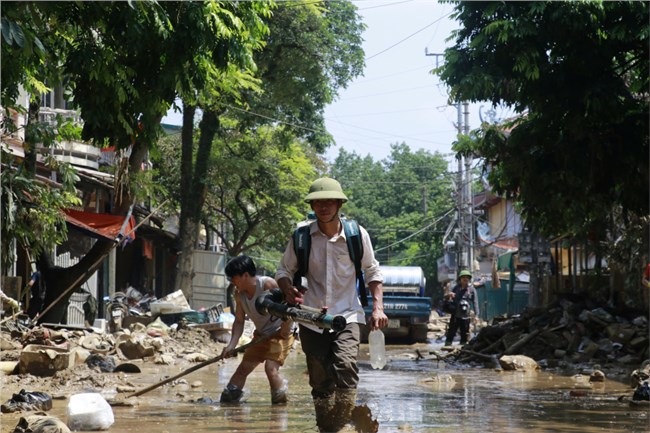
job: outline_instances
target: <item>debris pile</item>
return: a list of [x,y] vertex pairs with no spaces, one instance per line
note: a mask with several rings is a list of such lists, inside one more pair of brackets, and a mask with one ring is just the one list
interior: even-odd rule
[[542,363],[549,367],[554,367],[562,363],[573,363],[594,362],[602,364],[638,365],[644,360],[650,358],[649,348],[648,315],[634,310],[618,311],[609,308],[590,305],[589,300],[574,302],[563,299],[543,308],[529,309],[519,316],[506,319],[495,319],[492,325],[481,329],[477,336],[468,343],[460,354],[459,361],[470,361],[476,354],[487,355],[525,355]]

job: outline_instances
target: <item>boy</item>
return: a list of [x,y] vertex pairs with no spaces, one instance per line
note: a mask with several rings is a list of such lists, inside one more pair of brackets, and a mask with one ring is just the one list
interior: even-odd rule
[[270,383],[272,404],[282,404],[287,402],[287,382],[280,376],[279,369],[283,364],[294,342],[293,329],[293,322],[289,320],[284,321],[279,318],[269,315],[262,315],[256,311],[255,302],[258,297],[265,295],[267,291],[279,287],[272,277],[256,276],[256,266],[250,257],[242,255],[230,260],[225,269],[226,276],[236,288],[235,299],[236,307],[231,340],[221,354],[225,354],[232,351],[236,348],[243,331],[246,316],[253,321],[255,327],[254,340],[262,335],[275,334],[272,338],[265,341],[251,346],[245,350],[242,361],[228,383],[221,395],[220,402],[225,403],[239,403],[242,399],[243,389],[247,376],[260,364],[264,362],[265,372]]

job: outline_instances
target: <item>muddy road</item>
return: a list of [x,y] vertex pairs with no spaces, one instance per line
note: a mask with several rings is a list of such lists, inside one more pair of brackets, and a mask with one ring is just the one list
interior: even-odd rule
[[[650,406],[631,407],[628,402],[632,393],[625,370],[621,368],[619,377],[609,377],[602,383],[589,384],[586,376],[567,371],[509,372],[463,366],[451,366],[435,360],[415,360],[415,348],[425,352],[440,345],[432,342],[428,345],[387,345],[389,362],[383,370],[372,370],[368,361],[368,345],[362,345],[360,358],[361,380],[357,401],[368,406],[379,423],[379,432],[506,432],[510,433],[577,432],[583,433],[608,432],[645,433],[650,431]],[[290,403],[285,406],[271,406],[268,383],[261,367],[249,377],[246,387],[250,392],[246,403],[236,406],[223,406],[218,403],[219,395],[238,363],[238,359],[231,359],[194,372],[177,381],[128,400],[133,406],[114,407],[115,423],[110,429],[110,433],[128,433],[162,432],[175,433],[232,432],[317,432],[303,353],[298,346],[291,354],[282,372],[289,379]],[[163,367],[142,363],[142,374],[128,374],[126,380],[140,389],[183,371],[188,365]],[[1,432],[12,432],[21,414],[11,413],[0,416]],[[0,396],[3,402],[20,390],[20,383],[3,383]],[[50,414],[66,420],[66,400],[55,400]],[[115,391],[103,390],[106,399],[116,399]]]

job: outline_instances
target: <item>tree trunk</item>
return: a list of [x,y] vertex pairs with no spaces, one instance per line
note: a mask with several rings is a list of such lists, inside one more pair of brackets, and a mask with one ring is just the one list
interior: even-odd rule
[[182,290],[188,301],[192,299],[192,280],[194,276],[193,263],[193,255],[198,239],[202,211],[207,191],[206,178],[213,141],[219,127],[218,117],[215,111],[211,110],[204,111],[202,119],[199,125],[200,135],[196,157],[196,161],[193,164],[193,121],[195,106],[184,105],[182,137],[181,176],[181,185],[183,193],[181,199],[180,234],[180,253],[176,278],[176,288]]

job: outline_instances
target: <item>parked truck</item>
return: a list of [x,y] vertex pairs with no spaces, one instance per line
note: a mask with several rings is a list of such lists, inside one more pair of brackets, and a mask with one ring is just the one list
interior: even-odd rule
[[[388,318],[388,327],[382,329],[387,338],[406,338],[413,342],[425,342],[427,338],[428,326],[431,310],[431,298],[424,296],[425,285],[426,281],[422,268],[415,266],[380,266],[384,279],[383,285],[384,289],[383,295],[384,311]],[[372,297],[368,296],[368,306],[364,308],[368,324],[372,309]],[[366,342],[368,333],[367,325],[361,338]]]

